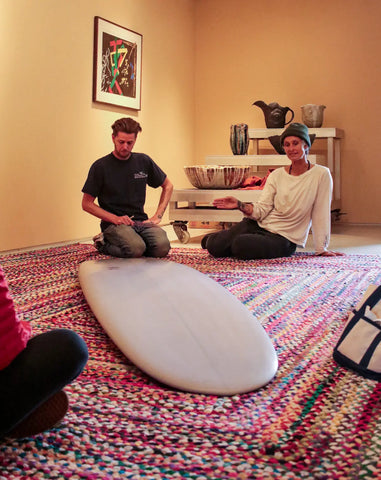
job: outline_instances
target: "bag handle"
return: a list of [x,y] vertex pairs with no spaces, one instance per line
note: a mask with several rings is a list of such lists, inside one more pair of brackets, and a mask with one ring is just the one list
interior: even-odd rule
[[381,298],[381,285],[379,285],[365,301],[364,301],[359,310],[354,309],[353,311],[355,314],[359,314],[362,316],[364,315],[366,308],[368,305],[371,309],[372,308],[376,305]]
[[[372,309],[381,298],[381,285],[379,285],[368,297],[362,304],[358,310],[354,309],[352,311],[354,315],[345,327],[340,337],[336,349],[340,345],[345,338],[357,322],[359,318],[363,318],[367,305]],[[365,319],[372,323],[374,322],[368,320],[366,316]]]
[[367,350],[362,358],[358,364],[362,367],[367,368],[370,361],[376,349],[380,343],[381,341],[381,331],[380,331],[373,340],[371,344],[369,346]]

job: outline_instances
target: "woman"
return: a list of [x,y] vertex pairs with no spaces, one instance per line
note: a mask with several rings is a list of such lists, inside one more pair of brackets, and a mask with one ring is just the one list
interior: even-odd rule
[[63,387],[74,380],[81,373],[88,359],[88,351],[85,343],[77,334],[69,330],[63,329],[52,330],[31,338],[31,328],[28,323],[20,320],[16,313],[3,272],[0,266],[0,438],[6,436],[14,438],[21,438],[34,435],[57,425],[64,417],[68,408],[68,399]]
[[328,250],[330,235],[330,212],[332,193],[332,178],[328,168],[318,165],[311,165],[308,155],[311,144],[307,126],[299,123],[291,123],[281,135],[280,141],[287,156],[291,162],[290,166],[276,169],[269,175],[259,201],[255,203],[243,203],[236,198],[231,196],[214,200],[213,205],[221,209],[239,209],[244,215],[244,219],[230,229],[208,234],[202,241],[202,245],[215,257],[232,257],[240,259],[266,259],[290,256],[295,252],[297,246],[305,246],[311,225],[316,255],[334,256],[339,254]]

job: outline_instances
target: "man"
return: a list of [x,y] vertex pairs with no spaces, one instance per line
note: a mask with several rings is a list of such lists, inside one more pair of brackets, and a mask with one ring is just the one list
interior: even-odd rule
[[[86,181],[82,190],[83,194],[82,205],[83,210],[101,219],[101,233],[94,238],[96,248],[102,253],[113,256],[129,258],[142,256],[163,257],[167,255],[170,249],[170,243],[164,230],[158,226],[169,202],[174,187],[167,176],[160,168],[148,155],[132,152],[138,133],[142,131],[140,124],[131,118],[121,118],[112,125],[112,139],[114,146],[113,152],[95,161],[91,167]],[[154,188],[161,187],[162,191],[157,209],[154,215],[149,219],[144,210],[147,185]],[[98,205],[94,202],[98,197]]]

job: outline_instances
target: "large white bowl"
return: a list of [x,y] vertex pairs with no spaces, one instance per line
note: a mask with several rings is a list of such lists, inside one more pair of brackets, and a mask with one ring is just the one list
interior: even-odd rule
[[243,182],[251,173],[251,166],[221,165],[197,165],[195,166],[185,166],[184,169],[187,176],[192,185],[200,189],[231,189],[239,187]]

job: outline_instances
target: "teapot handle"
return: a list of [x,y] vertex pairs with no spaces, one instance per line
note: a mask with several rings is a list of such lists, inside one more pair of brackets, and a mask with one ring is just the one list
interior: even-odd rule
[[291,123],[294,118],[294,112],[291,108],[287,107],[285,108],[287,108],[285,116],[286,116],[288,112],[291,112],[291,117],[289,121],[285,122],[285,125],[289,124],[290,123]]

